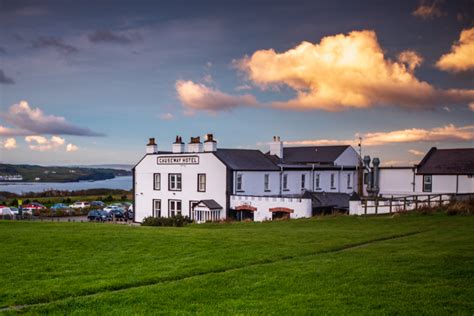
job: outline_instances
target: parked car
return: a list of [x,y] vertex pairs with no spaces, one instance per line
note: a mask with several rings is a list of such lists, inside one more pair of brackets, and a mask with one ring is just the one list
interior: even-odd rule
[[87,217],[89,221],[106,221],[110,220],[110,215],[106,211],[100,210],[93,210],[88,213]]
[[98,207],[102,208],[105,207],[105,203],[101,201],[92,201],[91,203],[90,201],[90,206],[93,207]]
[[115,205],[110,205],[102,209],[105,211],[109,212],[113,210],[123,210],[122,207]]
[[3,216],[14,217],[15,215],[11,209],[9,207],[5,206],[0,206],[0,216]]
[[125,217],[123,209],[115,208],[108,212],[111,218],[120,219],[124,219]]
[[90,203],[89,202],[81,201],[77,201],[72,204],[68,207],[75,208],[79,209],[86,208],[90,207]]
[[63,203],[57,203],[55,204],[49,208],[52,210],[67,209],[69,209],[69,206]]
[[23,209],[38,210],[45,210],[46,208],[45,206],[41,204],[36,202],[32,202],[32,203],[24,205],[23,208]]
[[124,215],[126,219],[131,220],[135,219],[134,218],[134,214],[132,209],[131,211],[130,209],[126,211]]

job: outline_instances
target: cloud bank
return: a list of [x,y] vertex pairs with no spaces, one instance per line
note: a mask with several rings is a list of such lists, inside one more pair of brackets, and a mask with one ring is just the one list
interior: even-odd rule
[[133,36],[128,36],[124,34],[116,32],[113,32],[109,30],[98,30],[93,33],[88,35],[89,42],[90,41],[94,43],[110,43],[123,44],[127,44],[131,43],[134,39],[138,39],[138,35]]
[[63,117],[44,114],[42,110],[38,108],[32,108],[26,101],[22,101],[17,104],[12,105],[9,109],[7,113],[3,114],[2,118],[9,123],[13,125],[15,129],[0,126],[0,136],[12,136],[38,134],[61,135],[92,136],[104,136],[104,134],[91,131],[90,129],[77,126],[69,122]]
[[41,37],[34,41],[33,44],[33,48],[41,49],[48,48],[52,48],[59,52],[60,53],[67,55],[73,54],[79,52],[79,49],[71,45],[64,42],[61,38],[55,37]]
[[[386,58],[374,31],[364,30],[324,37],[317,45],[306,41],[283,53],[278,53],[272,49],[257,51],[250,56],[235,62],[236,67],[245,73],[250,81],[263,89],[285,85],[295,90],[297,96],[292,100],[270,103],[274,107],[293,109],[320,109],[328,111],[337,111],[353,108],[366,108],[383,105],[394,105],[409,108],[429,108],[437,105],[467,103],[474,101],[474,90],[464,90],[456,89],[444,90],[436,89],[428,83],[415,78],[414,70],[421,64],[422,59],[416,52],[408,51],[400,53],[398,62]],[[214,109],[219,108],[215,104]]]
[[436,64],[437,67],[442,70],[452,72],[458,72],[470,70],[474,70],[474,27],[462,31],[458,43],[453,44],[449,53],[442,55]]
[[359,143],[358,136],[363,138],[362,146],[374,146],[390,144],[426,142],[448,142],[452,141],[461,142],[472,142],[474,139],[474,125],[469,125],[461,127],[458,127],[452,124],[449,124],[444,126],[430,129],[423,129],[415,128],[385,132],[371,132],[363,134],[356,134],[354,139],[338,140],[332,140],[326,139],[291,141],[285,142],[286,145],[295,146],[303,146],[338,145],[351,145],[355,146]]
[[214,112],[222,110],[229,110],[236,107],[245,106],[254,106],[258,104],[254,96],[248,94],[236,96],[230,95],[213,88],[191,81],[178,80],[175,85],[179,100],[187,110],[205,110],[210,112]]

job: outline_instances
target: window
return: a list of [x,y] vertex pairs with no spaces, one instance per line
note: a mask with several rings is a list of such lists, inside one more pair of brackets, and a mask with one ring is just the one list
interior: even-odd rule
[[169,190],[172,191],[181,191],[182,187],[182,178],[181,174],[169,174]]
[[236,183],[236,187],[237,191],[242,191],[243,186],[242,183],[242,174],[237,174]]
[[423,178],[423,192],[432,192],[432,175],[424,175]]
[[206,174],[198,174],[198,189],[197,187],[198,192],[205,192],[206,190]]
[[283,176],[283,190],[288,190],[288,176],[289,175],[285,174]]
[[169,205],[168,216],[171,217],[172,217],[183,214],[182,213],[182,205],[181,200],[169,200]]
[[305,188],[305,184],[306,176],[307,175],[303,174],[301,176],[301,189],[303,190]]
[[161,186],[161,177],[160,173],[154,173],[154,190],[160,190]]
[[153,216],[156,217],[161,217],[161,200],[154,199],[153,202]]
[[330,183],[331,189],[335,189],[335,175],[336,174],[332,173],[330,179]]
[[347,174],[347,188],[350,189],[352,188],[351,181],[351,174]]
[[320,174],[316,174],[315,177],[315,183],[316,189],[320,189]]
[[198,203],[199,205],[199,201],[190,201],[189,204],[189,214],[190,218],[194,220],[195,218],[194,208]]
[[264,177],[264,191],[270,191],[269,186],[269,174],[265,174]]

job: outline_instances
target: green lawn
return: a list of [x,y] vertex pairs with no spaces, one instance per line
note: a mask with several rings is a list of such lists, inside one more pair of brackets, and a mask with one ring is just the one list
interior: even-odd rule
[[4,309],[3,313],[60,314],[141,314],[145,313],[258,314],[453,314],[474,314],[474,217],[438,214],[371,217],[329,217],[277,222],[192,225],[184,228],[133,227],[118,225],[79,223],[0,222],[0,255],[2,266],[0,273],[0,307],[21,306],[15,310]]

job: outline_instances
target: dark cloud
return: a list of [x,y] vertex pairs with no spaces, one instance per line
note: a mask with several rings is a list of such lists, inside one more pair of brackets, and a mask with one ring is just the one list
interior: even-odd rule
[[3,70],[0,69],[0,84],[13,84],[15,83],[13,79],[9,77],[7,77],[3,71]]
[[[28,134],[43,135],[47,134],[54,135],[96,136],[106,136],[102,133],[98,133],[86,128],[77,126],[68,121],[63,117],[45,114],[40,108],[32,108],[26,101],[22,101],[17,104],[12,105],[9,109],[7,113],[3,114],[2,118],[16,129],[18,134],[25,134],[25,130],[29,132]],[[16,132],[11,129],[6,129],[3,133],[8,133],[11,135]],[[2,131],[0,128],[0,135],[2,135]]]
[[108,30],[98,30],[93,33],[88,35],[89,40],[94,43],[107,42],[107,43],[128,44],[132,42],[133,40],[137,39],[137,35],[133,37],[122,34]]
[[47,48],[51,48],[55,49],[59,52],[65,54],[71,54],[76,53],[80,50],[79,49],[71,45],[64,42],[61,38],[55,37],[40,37],[39,39],[33,42],[33,48],[39,48],[37,49]]

